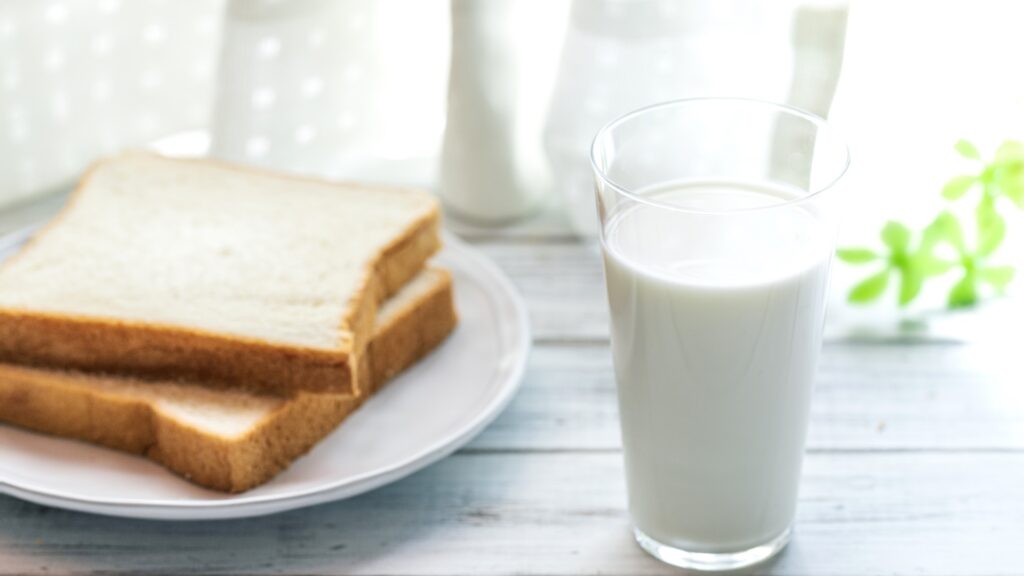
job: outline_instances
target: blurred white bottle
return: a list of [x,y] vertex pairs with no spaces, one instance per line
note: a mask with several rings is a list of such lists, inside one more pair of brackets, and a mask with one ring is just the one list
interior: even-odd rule
[[847,4],[844,0],[782,0],[776,3],[753,0],[573,0],[560,67],[544,135],[544,145],[551,168],[553,186],[563,195],[574,230],[580,235],[593,236],[598,232],[588,154],[590,141],[601,126],[620,115],[643,106],[674,99],[707,96],[733,96],[792,103],[826,116],[841,63]]
[[543,124],[557,63],[557,54],[569,2],[535,2],[528,0],[451,0],[452,50],[450,69],[447,124],[442,154],[440,193],[445,204],[457,215],[484,222],[502,222],[525,216],[538,207],[546,191],[550,190],[548,172],[541,144]]

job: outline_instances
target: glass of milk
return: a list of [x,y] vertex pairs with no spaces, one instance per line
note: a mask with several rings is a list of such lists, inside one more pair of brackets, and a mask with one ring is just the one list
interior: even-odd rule
[[637,110],[610,123],[596,135],[592,151],[608,295],[630,511],[637,541],[649,553],[670,564],[692,569],[723,570],[740,568],[769,558],[785,546],[792,532],[813,381],[821,345],[830,262],[834,247],[837,189],[850,160],[844,140],[820,117],[791,107],[753,100],[709,98],[674,101]]

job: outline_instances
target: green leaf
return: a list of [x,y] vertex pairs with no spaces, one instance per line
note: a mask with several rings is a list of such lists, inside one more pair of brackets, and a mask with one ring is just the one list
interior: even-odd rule
[[1009,266],[986,267],[978,272],[978,278],[983,281],[991,285],[999,291],[1004,290],[1008,284],[1012,281],[1015,275],[1015,271],[1013,267]]
[[947,300],[947,304],[949,308],[960,308],[973,306],[978,300],[977,288],[973,274],[967,272],[964,277],[953,286],[950,291]]
[[921,241],[918,248],[919,253],[925,255],[930,255],[936,246],[945,240],[946,229],[944,223],[940,221],[941,215],[933,220],[922,232]]
[[954,267],[956,263],[941,259],[928,254],[920,254],[915,256],[913,263],[914,268],[917,273],[926,277],[936,276],[944,274]]
[[988,196],[983,196],[980,200],[975,211],[977,222],[980,225],[984,225],[993,219],[1000,217],[996,209],[995,198]]
[[895,221],[888,221],[883,228],[881,232],[881,237],[883,241],[892,251],[897,252],[905,251],[909,245],[912,234],[911,230],[903,224]]
[[978,175],[977,179],[982,185],[987,186],[992,183],[995,179],[996,165],[990,164],[986,165],[982,172]]
[[1024,208],[1024,177],[1016,182],[1008,186],[1004,185],[1002,188],[1004,194],[1020,208]]
[[962,156],[969,159],[980,160],[981,158],[979,151],[972,143],[964,139],[960,139],[954,146],[954,149]]
[[924,277],[913,270],[904,270],[901,279],[899,298],[900,307],[908,305],[920,292],[924,281]]
[[871,250],[866,248],[841,248],[837,250],[837,257],[844,262],[852,264],[860,264],[874,261],[880,258],[878,254]]
[[986,196],[978,206],[976,211],[977,233],[977,243],[976,256],[985,257],[993,253],[1001,244],[1005,237],[1006,227],[1005,220],[996,211],[993,200]]
[[953,201],[963,197],[978,180],[977,176],[969,175],[961,175],[953,178],[947,182],[943,188],[941,193],[944,198],[948,200]]
[[966,252],[966,247],[964,241],[962,228],[956,217],[951,213],[947,211],[942,211],[923,232],[922,243],[922,248],[932,248],[936,244],[940,242],[946,242],[953,246],[958,252],[962,254]]
[[865,279],[853,287],[848,296],[849,301],[855,303],[866,303],[875,300],[882,295],[889,281],[890,271],[886,269]]
[[1024,208],[1024,171],[1022,171],[1022,176],[1015,179],[1006,179],[1001,183],[1000,188],[1003,194],[1016,204],[1020,208]]
[[1017,162],[1009,162],[1002,164],[996,165],[993,174],[993,186],[997,192],[1009,198],[1019,207],[1024,208],[1024,161]]
[[1011,162],[1024,162],[1024,142],[1009,140],[1003,142],[996,151],[995,156],[995,162],[1001,164]]

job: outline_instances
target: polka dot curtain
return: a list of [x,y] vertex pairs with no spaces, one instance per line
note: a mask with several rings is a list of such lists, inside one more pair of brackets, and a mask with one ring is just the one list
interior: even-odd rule
[[[596,225],[586,148],[597,129],[610,119],[633,108],[668,99],[706,95],[747,96],[790,103],[826,114],[841,64],[846,16],[845,0],[721,0],[395,0],[0,0],[0,207],[72,182],[95,157],[188,129],[209,132],[210,154],[229,160],[329,178],[439,186],[446,203],[470,217],[504,219],[525,215],[542,199],[562,196],[577,232],[592,235]],[[453,36],[459,53],[451,54]]]
[[398,183],[433,183],[440,143],[445,124],[445,104],[450,38],[448,2],[440,0],[310,0],[299,1],[233,0],[227,6],[219,91],[213,119],[212,154],[232,161],[253,163],[288,171],[321,176]]
[[11,0],[0,3],[0,207],[69,186],[95,158],[186,130],[207,130],[211,133],[212,154],[231,160],[327,177],[426,183],[434,177],[443,129],[449,43],[448,2],[441,0]]
[[203,127],[208,123],[223,2],[215,0],[11,0],[0,3],[0,206],[65,185],[99,155],[182,129]]

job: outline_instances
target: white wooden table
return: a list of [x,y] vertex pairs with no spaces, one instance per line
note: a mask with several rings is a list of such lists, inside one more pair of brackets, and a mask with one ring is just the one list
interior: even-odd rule
[[[544,217],[504,231],[455,227],[507,272],[528,301],[536,341],[523,388],[506,413],[466,448],[412,477],[357,498],[266,518],[204,523],[165,523],[114,519],[50,509],[0,496],[0,574],[48,574],[147,573],[429,575],[593,574],[624,575],[678,572],[648,557],[632,542],[628,525],[601,271],[597,254],[574,240],[556,217]],[[1021,362],[994,363],[977,347],[946,343],[901,345],[833,341],[826,344],[818,380],[794,541],[778,558],[750,572],[807,576],[889,574],[996,576],[1024,573],[1024,372],[1005,368]]]

